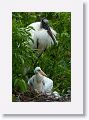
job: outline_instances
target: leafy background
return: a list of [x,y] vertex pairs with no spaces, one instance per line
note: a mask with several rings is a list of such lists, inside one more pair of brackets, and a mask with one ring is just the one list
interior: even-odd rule
[[[16,100],[19,94],[17,93],[23,93],[28,92],[29,88],[28,90],[27,80],[34,74],[33,71],[36,66],[40,66],[45,73],[46,73],[49,78],[53,80],[54,84],[54,91],[56,90],[62,96],[63,96],[68,93],[69,90],[71,90],[71,13],[69,12],[13,12],[12,15],[12,76],[12,95],[13,101],[17,101]],[[40,21],[42,17],[46,17],[49,21],[50,26],[57,32],[57,37],[58,45],[50,47],[43,53],[39,59],[37,58],[36,53],[32,51],[30,47],[29,42],[31,40],[31,36],[29,32],[26,29],[27,26],[32,23],[38,21]],[[33,28],[29,28],[29,30],[31,29]]]

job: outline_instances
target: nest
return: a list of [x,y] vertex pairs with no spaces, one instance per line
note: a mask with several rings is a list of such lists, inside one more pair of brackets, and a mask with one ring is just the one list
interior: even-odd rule
[[50,96],[46,95],[39,94],[35,93],[28,92],[24,93],[20,93],[16,95],[14,96],[16,96],[15,100],[11,100],[14,102],[71,102],[71,95],[67,94],[63,96],[58,97],[54,97],[54,95],[48,95]]

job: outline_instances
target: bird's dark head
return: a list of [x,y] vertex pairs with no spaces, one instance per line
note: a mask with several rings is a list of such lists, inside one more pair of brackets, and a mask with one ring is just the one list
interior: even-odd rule
[[44,17],[44,18],[41,19],[41,23],[46,24],[47,24],[49,23],[48,19]]
[[46,29],[48,34],[49,34],[53,41],[56,46],[56,40],[53,34],[49,25],[49,20],[48,22],[47,18],[42,18],[41,21],[41,28],[45,29],[45,31]]
[[49,22],[47,19],[48,18],[42,18],[41,21],[41,28],[43,28],[47,30],[49,29],[49,24],[48,26]]

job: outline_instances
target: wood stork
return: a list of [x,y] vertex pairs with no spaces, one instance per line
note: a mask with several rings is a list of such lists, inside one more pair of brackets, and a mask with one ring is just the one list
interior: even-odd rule
[[30,41],[29,40],[32,49],[36,49],[37,51],[37,48],[39,52],[43,51],[44,50],[49,46],[57,44],[58,42],[56,39],[56,34],[57,34],[55,30],[52,29],[54,28],[51,28],[48,24],[48,20],[45,18],[41,18],[43,19],[39,22],[35,22],[31,24],[28,26],[27,27],[27,28],[32,27],[34,28],[29,31],[31,34],[33,41],[34,42]]
[[53,81],[51,79],[47,78],[47,75],[42,71],[40,67],[36,67],[34,71],[35,75],[32,76],[28,81],[29,87],[30,85],[31,90],[35,90],[36,92],[45,94],[50,95],[52,92],[53,85]]

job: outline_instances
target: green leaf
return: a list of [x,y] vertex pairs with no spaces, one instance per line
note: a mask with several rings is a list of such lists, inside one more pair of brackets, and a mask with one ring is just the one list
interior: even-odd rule
[[19,85],[21,93],[22,92],[26,92],[27,88],[27,86],[24,80],[22,79],[20,80],[19,81]]
[[15,79],[14,83],[14,87],[16,87],[18,85],[19,79]]

